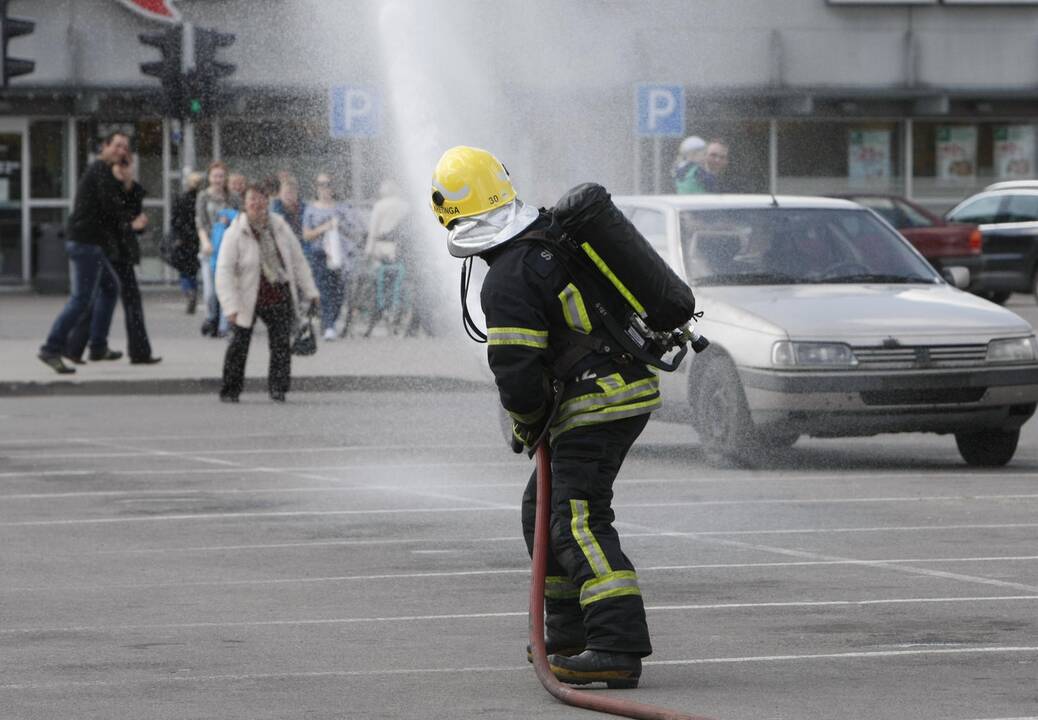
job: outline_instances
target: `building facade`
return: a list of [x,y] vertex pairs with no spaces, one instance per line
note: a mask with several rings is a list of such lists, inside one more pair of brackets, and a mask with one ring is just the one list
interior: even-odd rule
[[[317,171],[333,173],[343,196],[365,203],[385,177],[401,179],[421,205],[428,171],[443,148],[460,143],[487,146],[504,158],[525,198],[544,205],[575,183],[594,178],[618,193],[670,191],[670,166],[682,136],[721,137],[731,145],[727,190],[785,193],[887,192],[906,195],[940,211],[993,180],[1035,176],[1038,102],[1038,3],[973,0],[660,0],[531,0],[509,4],[402,0],[9,0],[8,14],[35,22],[33,33],[11,40],[7,55],[34,61],[35,69],[0,90],[0,285],[29,285],[37,277],[40,235],[69,217],[77,179],[105,132],[118,128],[130,133],[153,230],[145,238],[141,277],[157,282],[171,277],[156,255],[186,164],[202,169],[216,158],[256,179],[285,169],[299,175],[306,196]],[[237,42],[220,52],[238,69],[222,83],[222,104],[215,115],[193,122],[195,157],[185,156],[185,123],[162,115],[159,82],[141,73],[140,64],[159,58],[137,35],[166,29],[174,21],[235,33]],[[645,133],[640,88],[679,88],[680,107],[667,107],[667,131]]]

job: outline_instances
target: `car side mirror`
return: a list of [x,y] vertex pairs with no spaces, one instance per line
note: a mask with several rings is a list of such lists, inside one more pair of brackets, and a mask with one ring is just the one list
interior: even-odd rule
[[970,271],[968,268],[959,266],[952,266],[943,268],[941,275],[949,284],[958,289],[964,290],[969,287],[971,279]]

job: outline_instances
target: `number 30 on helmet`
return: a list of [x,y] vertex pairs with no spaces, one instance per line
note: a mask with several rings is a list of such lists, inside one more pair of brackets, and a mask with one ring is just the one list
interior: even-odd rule
[[516,193],[507,171],[501,162],[490,153],[482,149],[465,146],[456,146],[446,151],[437,163],[432,177],[430,206],[442,226],[448,227],[453,221],[480,215],[508,204],[516,199]]

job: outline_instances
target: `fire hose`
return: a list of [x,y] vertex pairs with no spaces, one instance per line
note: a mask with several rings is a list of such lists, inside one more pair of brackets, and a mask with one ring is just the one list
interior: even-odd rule
[[706,718],[632,701],[598,695],[587,691],[581,691],[560,682],[551,671],[547,660],[544,635],[544,591],[549,543],[549,510],[551,502],[551,466],[547,440],[542,438],[535,449],[537,479],[536,484],[537,499],[536,504],[535,531],[529,604],[529,623],[531,654],[536,674],[541,683],[550,694],[566,704],[591,710],[642,720],[711,720]]

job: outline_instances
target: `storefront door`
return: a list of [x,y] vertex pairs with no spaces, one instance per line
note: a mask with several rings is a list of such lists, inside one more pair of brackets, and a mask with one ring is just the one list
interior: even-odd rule
[[28,274],[28,258],[26,254],[24,189],[26,170],[25,160],[26,142],[26,123],[24,119],[0,118],[0,284],[20,284]]

